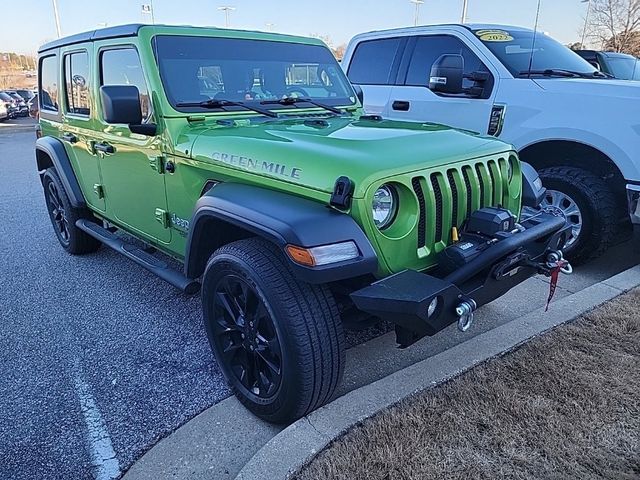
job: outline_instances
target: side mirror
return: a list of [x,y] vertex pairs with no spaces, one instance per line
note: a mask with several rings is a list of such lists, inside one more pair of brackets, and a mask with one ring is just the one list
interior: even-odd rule
[[448,94],[458,94],[463,93],[464,63],[464,59],[462,55],[446,54],[438,58],[433,65],[430,74],[429,87],[433,92]]
[[100,94],[102,102],[104,119],[109,124],[127,124],[132,132],[150,136],[156,135],[157,126],[153,124],[142,124],[142,115],[139,91],[136,86],[128,85],[110,85],[100,87]]
[[142,114],[141,110],[139,92],[137,87],[128,85],[110,85],[100,87],[100,91],[103,108],[103,112],[105,121],[110,124],[142,124]]
[[355,92],[357,97],[362,105],[364,105],[364,93],[362,87],[359,85],[357,85],[353,84],[353,88]]

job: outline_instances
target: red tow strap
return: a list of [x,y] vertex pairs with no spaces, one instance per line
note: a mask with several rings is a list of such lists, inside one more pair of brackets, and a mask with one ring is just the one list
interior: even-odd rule
[[556,292],[558,280],[561,269],[565,267],[569,263],[564,260],[560,260],[556,265],[551,271],[550,282],[550,290],[546,305],[545,312],[547,312],[550,304]]

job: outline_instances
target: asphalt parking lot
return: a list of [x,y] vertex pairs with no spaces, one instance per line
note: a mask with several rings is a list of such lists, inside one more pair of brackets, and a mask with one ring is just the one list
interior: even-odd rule
[[[33,158],[34,134],[28,120],[16,121],[17,127],[0,127],[0,284],[0,379],[0,479],[72,479],[95,478],[99,468],[108,468],[110,472],[123,472],[152,445],[207,408],[230,395],[208,346],[201,318],[199,297],[186,296],[107,248],[85,257],[70,257],[60,248],[49,223]],[[623,270],[633,262],[624,246],[614,250],[594,266],[577,273],[572,285],[577,289]],[[495,319],[485,324],[479,332],[506,320],[502,313],[510,307],[504,303],[487,309]],[[370,331],[348,337],[351,345],[380,332]],[[548,287],[536,279],[536,296],[543,295]],[[349,389],[353,379],[347,370],[343,390]],[[462,335],[443,340],[442,346],[457,341]],[[521,291],[525,298],[532,291]]]

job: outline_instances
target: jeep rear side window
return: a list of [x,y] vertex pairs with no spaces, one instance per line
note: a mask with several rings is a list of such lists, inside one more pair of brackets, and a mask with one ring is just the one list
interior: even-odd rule
[[41,58],[39,79],[40,105],[41,110],[53,112],[58,112],[58,95],[59,91],[58,86],[58,57],[54,55]]
[[359,43],[353,55],[348,71],[348,76],[351,81],[356,84],[373,85],[386,85],[390,83],[390,77],[394,61],[401,43],[402,38],[390,38],[385,39],[366,41]]
[[65,55],[64,60],[65,89],[66,91],[66,107],[68,113],[86,116],[90,116],[90,110],[89,93],[90,89],[89,82],[89,66],[88,53],[85,51]]
[[[418,37],[410,62],[406,78],[405,85],[416,86],[428,86],[432,66],[443,54],[451,54],[462,55],[464,59],[464,70],[465,76],[474,72],[488,72],[487,68],[473,52],[461,41],[453,36],[445,35],[435,35]],[[474,82],[465,78],[463,85],[464,88],[469,88],[473,86]]]
[[150,99],[140,60],[137,51],[131,47],[105,50],[100,55],[101,85],[132,85],[137,87],[139,92],[143,119],[148,119],[151,111],[150,105]]

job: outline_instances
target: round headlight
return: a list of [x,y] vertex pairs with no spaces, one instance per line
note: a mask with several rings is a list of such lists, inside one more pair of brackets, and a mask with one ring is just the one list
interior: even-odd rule
[[397,206],[396,192],[392,186],[388,185],[383,185],[377,189],[373,197],[372,212],[375,225],[382,230],[390,225],[394,218]]

